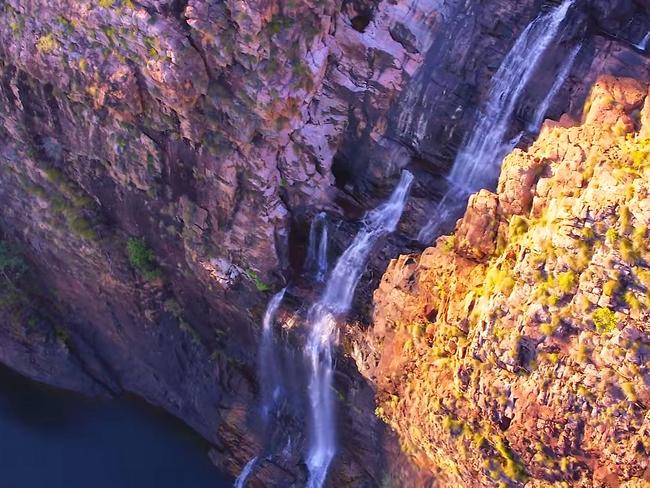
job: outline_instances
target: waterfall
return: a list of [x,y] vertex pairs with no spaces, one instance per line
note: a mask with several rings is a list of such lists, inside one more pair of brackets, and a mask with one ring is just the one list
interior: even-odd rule
[[638,48],[644,51],[648,50],[648,49],[650,42],[650,31],[648,31],[648,32],[641,41],[640,43],[635,45]]
[[[308,271],[313,273],[314,277],[317,282],[323,282],[327,273],[328,267],[327,250],[328,252],[328,229],[325,212],[320,212],[312,222],[310,227],[308,249],[304,267]],[[318,232],[319,226],[321,231],[320,240],[318,240]]]
[[257,455],[247,463],[244,468],[235,482],[234,488],[244,488],[244,484],[247,479],[250,475],[257,462]]
[[274,345],[273,323],[278,309],[284,297],[286,287],[272,297],[267,306],[263,320],[262,337],[260,343],[258,355],[259,362],[258,367],[258,375],[262,393],[262,418],[265,423],[280,397],[282,390],[281,373],[279,367]]
[[[274,345],[273,325],[276,314],[286,292],[286,287],[272,297],[267,306],[263,320],[262,335],[258,352],[258,376],[261,387],[262,405],[262,419],[265,426],[268,422],[268,418],[275,408],[282,393],[281,373]],[[243,488],[245,482],[252,472],[259,458],[255,456],[245,466],[235,482],[235,488]]]
[[529,133],[536,133],[540,129],[549,107],[564,84],[572,68],[578,53],[582,47],[582,44],[577,44],[572,50],[569,55],[564,61],[560,70],[551,88],[544,99],[539,105],[528,128]]
[[309,394],[312,428],[307,464],[309,471],[308,488],[320,488],[324,484],[330,464],[336,451],[335,428],[335,419],[332,378],[333,374],[332,344],[337,320],[351,308],[354,293],[373,247],[381,237],[395,230],[403,211],[413,178],[411,173],[404,171],[397,186],[387,201],[368,213],[364,219],[362,227],[353,241],[338,260],[328,280],[322,296],[309,310],[307,319],[310,331],[305,350],[311,374],[309,385]]
[[318,253],[317,266],[316,281],[323,282],[327,273],[328,267],[327,251],[328,247],[328,231],[327,222],[324,222],[322,230]]
[[429,242],[434,236],[439,226],[445,223],[442,219],[456,214],[458,210],[463,208],[469,195],[483,187],[493,185],[497,179],[501,160],[514,146],[513,142],[504,140],[517,105],[525,88],[542,59],[545,52],[553,42],[574,0],[565,0],[560,6],[548,13],[540,15],[529,24],[519,37],[494,76],[486,105],[479,115],[475,124],[454,162],[448,181],[450,188],[438,206],[436,216],[421,229],[417,239],[423,242]]

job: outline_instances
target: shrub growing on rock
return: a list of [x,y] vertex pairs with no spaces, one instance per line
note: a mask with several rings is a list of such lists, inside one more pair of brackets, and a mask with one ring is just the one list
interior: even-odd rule
[[127,253],[130,264],[146,279],[150,281],[154,280],[160,277],[160,271],[157,265],[154,252],[148,247],[143,239],[130,238],[127,243]]
[[611,332],[615,329],[618,324],[615,314],[611,309],[601,307],[596,310],[593,314],[592,318],[598,332],[601,333],[607,333]]

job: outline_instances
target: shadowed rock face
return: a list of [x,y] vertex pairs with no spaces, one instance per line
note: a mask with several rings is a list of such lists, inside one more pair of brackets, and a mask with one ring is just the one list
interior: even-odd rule
[[[20,327],[22,318],[0,329],[0,359],[28,376],[63,387],[94,393],[134,392],[180,416],[215,444],[215,460],[235,472],[254,454],[259,443],[251,428],[258,391],[254,371],[260,319],[268,297],[265,284],[275,288],[300,272],[295,263],[303,262],[307,229],[312,216],[323,209],[345,221],[334,234],[334,249],[346,246],[356,230],[353,220],[388,194],[400,169],[408,166],[418,178],[399,232],[371,262],[356,301],[360,318],[367,317],[368,298],[388,259],[403,250],[427,216],[441,187],[439,181],[486,94],[490,78],[524,26],[542,9],[542,2],[491,0],[468,8],[463,1],[187,1],[107,0],[88,2],[10,0],[0,7],[0,175],[1,229],[7,238],[20,243],[38,287],[37,302],[50,311],[34,331]],[[647,79],[647,58],[632,45],[644,38],[640,22],[648,18],[647,5],[634,1],[602,2],[582,2],[558,48],[585,36],[585,45],[551,113],[568,104],[575,113],[597,73],[608,72]],[[342,414],[346,446],[335,463],[332,484],[378,484],[384,475],[385,451],[398,458],[373,415],[373,396],[350,362],[341,357]],[[153,251],[161,275],[147,280],[127,259],[126,242],[140,236]],[[282,466],[264,466],[259,478],[285,482],[305,476],[297,458]],[[554,80],[541,73],[516,124],[522,124]],[[562,63],[552,54],[547,63],[552,67]],[[299,417],[292,428],[301,433]]]
[[650,146],[648,140],[650,97],[647,83],[607,76],[598,80],[586,105],[582,122],[547,122],[538,140],[526,151],[516,150],[505,159],[497,192],[482,191],[474,196],[454,235],[442,237],[419,256],[404,256],[392,261],[375,295],[374,328],[369,333],[365,356],[358,355],[359,366],[377,384],[380,415],[397,431],[402,444],[419,466],[437,473],[445,486],[491,486],[500,481],[510,486],[545,486],[563,481],[577,487],[606,486],[639,487],[650,482],[649,452],[650,317],[650,253],[648,192],[650,173]]

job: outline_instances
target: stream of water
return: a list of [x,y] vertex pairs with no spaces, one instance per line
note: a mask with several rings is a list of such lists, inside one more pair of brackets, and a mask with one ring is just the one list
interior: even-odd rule
[[311,432],[310,443],[307,455],[307,465],[309,474],[308,488],[320,488],[324,484],[330,464],[336,452],[336,435],[335,408],[333,394],[333,366],[332,349],[336,333],[336,321],[345,315],[350,309],[356,287],[360,279],[370,254],[379,239],[395,230],[402,214],[413,179],[413,175],[407,171],[403,171],[399,182],[389,199],[366,215],[362,227],[350,245],[339,258],[329,277],[324,291],[320,299],[312,305],[308,313],[308,320],[310,332],[305,351],[310,370],[309,391],[311,422]]
[[478,116],[474,127],[470,130],[468,138],[459,151],[448,179],[449,189],[438,205],[433,218],[419,231],[418,240],[427,244],[434,238],[440,227],[461,213],[469,196],[480,189],[494,186],[498,176],[501,161],[505,155],[513,149],[518,138],[507,142],[505,138],[515,111],[526,86],[531,79],[549,47],[557,40],[557,35],[568,12],[575,0],[565,0],[561,5],[549,12],[538,16],[529,24],[519,37],[494,76],[485,107]]
[[[304,267],[308,272],[312,273],[316,281],[322,283],[325,279],[328,269],[328,227],[326,218],[326,214],[323,212],[318,214],[311,224],[310,229],[307,255]],[[320,229],[320,238],[317,236]]]

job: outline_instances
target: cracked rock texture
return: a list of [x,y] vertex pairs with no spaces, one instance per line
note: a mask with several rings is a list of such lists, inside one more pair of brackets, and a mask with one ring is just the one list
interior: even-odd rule
[[[0,223],[3,239],[16,243],[30,266],[27,303],[1,307],[0,360],[23,374],[57,386],[97,394],[135,393],[179,416],[213,443],[213,460],[235,474],[264,442],[255,427],[259,386],[255,376],[259,323],[270,291],[300,277],[310,219],[323,209],[339,226],[333,231],[331,260],[351,240],[359,216],[388,195],[400,170],[408,167],[418,178],[399,230],[374,256],[356,299],[357,318],[367,322],[369,298],[388,260],[406,249],[435,204],[444,174],[485,98],[492,75],[527,23],[550,4],[536,0],[467,2],[459,0],[98,0],[7,0],[0,3]],[[521,129],[546,93],[569,45],[584,43],[573,69],[550,109],[555,116],[567,105],[575,118],[591,84],[601,72],[629,76],[647,82],[648,53],[638,47],[650,19],[647,2],[590,0],[577,3],[572,19],[530,87],[511,129]],[[409,469],[391,435],[374,416],[373,390],[341,353],[338,380],[342,442],[330,479],[332,486],[380,486],[390,470]],[[486,259],[494,252],[493,229],[478,209],[495,207],[494,196],[483,194],[472,202],[477,211],[458,245],[465,258]],[[278,487],[302,482],[306,472],[298,454],[283,464],[268,462],[254,482]],[[138,269],[126,254],[128,240],[141,238],[151,252],[151,262]],[[304,431],[300,417],[286,421],[300,449]],[[511,207],[514,213],[528,191],[513,183]]]
[[378,388],[378,413],[398,433],[402,447],[420,467],[436,473],[443,486],[510,486],[641,487],[650,485],[650,238],[647,231],[650,223],[650,96],[647,83],[604,76],[593,87],[580,123],[564,117],[559,123],[547,121],[537,141],[526,151],[518,149],[505,158],[496,194],[484,190],[473,196],[453,235],[441,237],[420,255],[406,255],[392,261],[375,294],[374,324],[364,355],[357,349],[358,362]]

